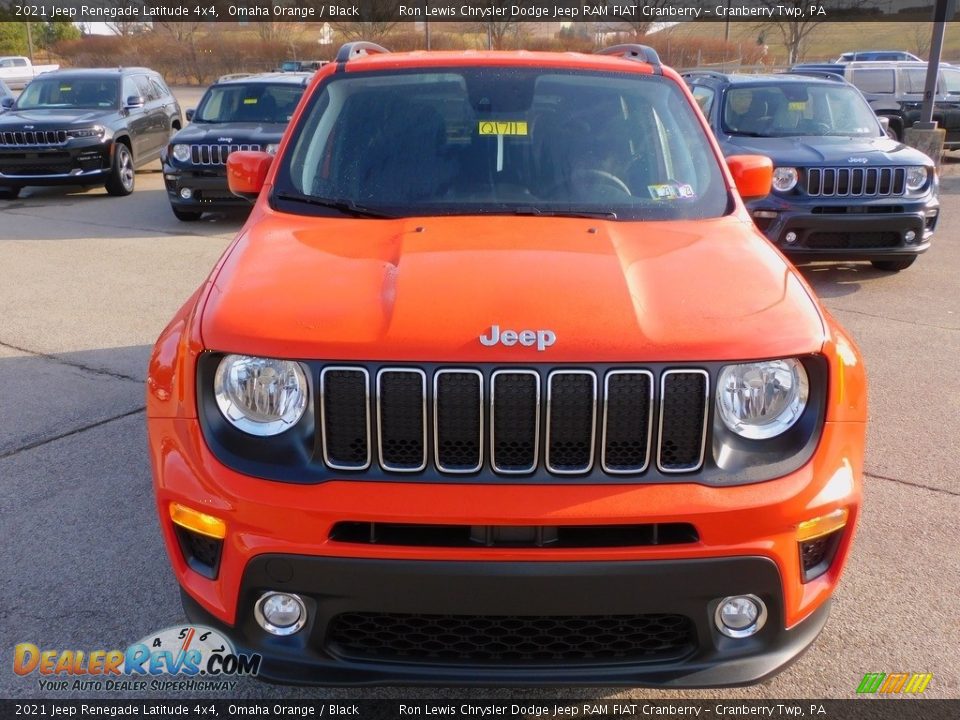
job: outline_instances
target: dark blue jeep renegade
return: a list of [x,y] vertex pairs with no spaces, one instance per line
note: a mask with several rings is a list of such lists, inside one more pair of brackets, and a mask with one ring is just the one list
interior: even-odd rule
[[743,75],[693,70],[683,75],[711,125],[725,155],[762,154],[771,158],[775,168],[773,190],[767,197],[747,203],[755,222],[773,243],[796,262],[811,260],[870,260],[877,269],[896,272],[908,267],[929,247],[939,214],[938,183],[933,162],[924,153],[889,138],[860,92],[839,77],[832,79],[798,75]]

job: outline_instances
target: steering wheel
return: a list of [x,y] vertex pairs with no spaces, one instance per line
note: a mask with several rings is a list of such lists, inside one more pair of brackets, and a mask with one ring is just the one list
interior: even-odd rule
[[630,189],[623,180],[609,172],[603,170],[590,168],[592,169],[587,169],[575,170],[571,175],[571,180],[581,179],[594,184],[602,184],[617,188],[628,196],[632,196]]

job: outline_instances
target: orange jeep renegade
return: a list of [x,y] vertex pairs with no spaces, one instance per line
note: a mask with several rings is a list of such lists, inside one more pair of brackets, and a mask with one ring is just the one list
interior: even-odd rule
[[237,151],[227,160],[232,191],[257,201],[251,216],[210,275],[161,335],[152,355],[147,392],[150,448],[161,527],[189,619],[224,631],[244,651],[262,654],[261,676],[286,682],[487,685],[575,683],[692,687],[754,683],[780,670],[811,644],[824,625],[859,517],[866,409],[864,371],[856,346],[822,307],[798,273],[753,225],[742,201],[770,190],[770,162],[754,155],[724,158],[682,80],[643,46],[618,46],[594,55],[478,52],[392,54],[370,43],[353,43],[315,75],[276,154]]

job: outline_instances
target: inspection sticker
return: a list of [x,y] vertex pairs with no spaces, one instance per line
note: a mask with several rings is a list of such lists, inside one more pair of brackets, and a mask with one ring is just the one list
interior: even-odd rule
[[528,123],[525,121],[479,121],[478,126],[480,135],[497,136],[495,135],[508,136],[528,136]]
[[668,200],[690,198],[695,197],[695,192],[691,184],[662,184],[648,185],[648,190],[652,198],[658,200]]

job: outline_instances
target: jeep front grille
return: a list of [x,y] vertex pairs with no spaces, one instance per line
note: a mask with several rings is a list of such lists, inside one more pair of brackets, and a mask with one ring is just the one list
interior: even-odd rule
[[534,473],[541,468],[554,475],[586,474],[598,464],[603,473],[619,475],[644,473],[653,461],[662,473],[694,472],[703,465],[708,419],[709,374],[698,368],[665,370],[657,381],[650,370],[610,370],[601,379],[591,370],[560,369],[547,373],[532,369],[503,369],[487,374],[472,368],[442,368],[430,373],[416,367],[383,367],[374,378],[364,367],[328,366],[320,373],[320,426],[324,463],[333,470],[367,470],[375,460],[386,473],[417,473],[431,465],[442,474],[474,474],[486,467],[501,475]]
[[258,144],[225,144],[221,145],[191,145],[191,162],[196,165],[225,165],[229,154],[236,151],[259,151],[262,147]]
[[828,197],[886,196],[904,195],[906,169],[901,167],[865,168],[861,167],[849,168],[835,168],[808,168],[807,173],[807,194],[811,196]]
[[67,134],[65,130],[50,130],[46,131],[5,131],[0,134],[0,145],[5,146],[45,146],[62,145],[67,142]]

